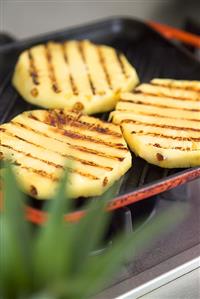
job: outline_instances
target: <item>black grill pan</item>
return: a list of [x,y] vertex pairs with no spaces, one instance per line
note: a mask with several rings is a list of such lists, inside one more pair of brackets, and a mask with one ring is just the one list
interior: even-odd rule
[[[185,50],[164,38],[159,34],[144,23],[133,19],[123,18],[113,18],[81,26],[76,28],[64,30],[32,38],[19,41],[14,41],[0,47],[0,122],[4,123],[25,110],[36,109],[36,107],[23,101],[11,85],[11,78],[14,66],[20,53],[24,50],[34,45],[52,40],[59,41],[70,39],[89,39],[96,43],[111,45],[125,54],[130,62],[135,66],[139,75],[141,82],[147,82],[155,77],[194,80],[200,80],[200,62]],[[152,165],[137,157],[133,156],[133,161],[134,165],[123,178],[120,190],[118,196],[111,201],[108,208],[112,210],[119,208],[175,187],[188,181],[200,177],[200,167],[168,170]],[[45,219],[45,215],[40,209],[42,204],[35,200],[30,199],[27,209],[27,218],[34,222],[40,223]],[[71,215],[65,216],[69,219],[75,220],[84,213],[80,210],[83,199],[78,199],[77,211]],[[106,113],[99,116],[104,119],[108,118]]]

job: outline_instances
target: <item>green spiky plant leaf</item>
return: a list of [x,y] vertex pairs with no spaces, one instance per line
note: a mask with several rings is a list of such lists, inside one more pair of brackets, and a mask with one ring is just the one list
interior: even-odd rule
[[185,211],[177,205],[172,209],[168,211],[151,221],[145,229],[141,230],[136,233],[124,234],[119,235],[114,241],[112,245],[100,255],[90,255],[101,243],[106,230],[109,224],[111,213],[105,212],[105,207],[108,201],[114,196],[117,191],[117,183],[101,197],[86,203],[85,207],[87,210],[86,216],[76,223],[66,223],[63,216],[64,212],[69,214],[73,209],[73,201],[65,194],[65,186],[68,174],[64,174],[57,192],[54,199],[48,202],[48,211],[50,215],[46,224],[33,231],[30,223],[26,222],[24,212],[23,195],[19,190],[10,165],[5,170],[4,179],[4,206],[3,211],[0,215],[0,298],[5,299],[81,299],[88,298],[101,290],[109,283],[127,257],[133,258],[140,251],[161,234],[164,230],[168,230],[184,217]]

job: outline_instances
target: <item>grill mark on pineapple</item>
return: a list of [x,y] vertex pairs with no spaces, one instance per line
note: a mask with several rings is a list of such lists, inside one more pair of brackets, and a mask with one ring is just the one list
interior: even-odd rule
[[[153,96],[157,97],[155,96],[166,98],[174,99],[178,100],[177,99],[185,101],[195,101],[195,102],[200,100],[200,94],[199,96],[195,96],[195,98],[189,97],[185,97],[178,95],[179,96],[173,95],[169,95],[163,93],[165,92],[159,91],[154,91],[156,92],[151,91],[147,91],[142,89],[140,89],[141,85],[135,88],[134,93],[140,93],[144,95],[146,95],[144,94]],[[152,84],[148,83],[148,85],[156,87]],[[164,86],[162,87],[166,89],[167,91],[168,87]],[[175,88],[171,89],[172,90],[177,89]]]
[[159,104],[155,103],[151,103],[141,100],[134,100],[120,99],[120,102],[124,102],[132,104],[136,104],[148,106],[157,107],[167,109],[183,110],[187,111],[196,112],[200,112],[200,109],[193,109],[189,108],[177,107],[166,105]]
[[100,64],[102,68],[106,81],[109,88],[110,89],[112,90],[113,89],[112,86],[111,79],[108,72],[106,62],[104,57],[103,52],[100,46],[96,46],[96,50],[98,55]]
[[146,144],[148,145],[158,148],[174,150],[172,149],[176,150],[185,151],[199,151],[199,149],[193,149],[189,147],[182,147],[178,146],[174,147],[170,146],[169,147],[165,146],[161,146],[160,144],[156,143],[150,143]]
[[69,69],[69,80],[71,87],[71,89],[74,95],[78,95],[79,93],[78,88],[75,82],[75,79],[74,79],[70,69],[70,67],[67,54],[67,42],[66,42],[62,44],[61,45],[63,57],[68,69]]
[[55,132],[61,133],[60,134],[68,137],[71,139],[79,140],[88,141],[92,143],[102,144],[103,145],[108,147],[115,148],[119,150],[128,151],[126,147],[124,147],[124,145],[120,143],[115,143],[107,142],[101,139],[97,138],[96,139],[88,135],[83,135],[78,132],[67,130],[66,129],[52,128],[51,130]]
[[122,54],[117,51],[115,51],[116,59],[120,67],[122,73],[127,80],[129,78],[129,74],[127,74],[125,66],[123,62],[122,55]]
[[0,151],[0,160],[3,160],[4,156],[3,152]]
[[109,178],[105,177],[102,184],[104,188],[108,183],[108,179]]
[[161,161],[165,160],[164,156],[162,154],[158,153],[156,155],[157,160],[161,162]]
[[28,172],[32,172],[36,174],[45,178],[47,178],[52,181],[57,182],[59,181],[59,178],[56,177],[52,174],[45,172],[47,171],[35,169],[30,167],[20,165],[19,167],[22,169],[24,169],[28,171]]
[[38,195],[38,193],[37,189],[34,185],[30,185],[30,191],[31,195],[36,196]]
[[70,148],[75,149],[79,151],[84,152],[95,155],[95,156],[99,156],[104,157],[108,159],[122,161],[124,160],[124,157],[116,156],[111,155],[104,152],[99,151],[82,146],[78,145],[74,145],[69,143],[65,141],[61,141],[60,139],[50,136],[49,135],[42,132],[37,131],[30,127],[28,127],[23,124],[16,122],[12,122],[11,120],[11,123],[13,123],[25,128],[30,131],[32,131],[38,134],[39,135],[47,137],[63,143],[68,145]]
[[179,100],[183,101],[198,102],[200,99],[200,98],[196,99],[188,98],[183,97],[185,98],[179,96],[175,97],[177,96],[173,96],[169,95],[169,96],[162,94],[157,94],[148,92],[138,91],[140,90],[135,90],[134,93],[141,94],[144,96],[147,95],[147,96],[150,95],[148,96],[160,97],[168,99],[168,98],[172,100]]
[[[87,135],[83,135],[78,132],[68,130],[61,128],[56,127],[52,125],[50,125],[50,130],[62,136],[65,136],[71,139],[78,140],[88,141],[92,143],[102,144],[103,145],[120,150],[124,151],[128,151],[128,149],[121,143],[117,143],[107,142],[101,139],[92,137]],[[49,123],[44,121],[43,122],[38,119],[35,118],[34,120],[41,123],[49,125]],[[31,118],[29,114],[27,117],[30,118]]]
[[82,41],[78,42],[77,43],[77,47],[80,54],[82,60],[86,69],[87,75],[88,80],[91,91],[94,96],[96,93],[96,91],[93,83],[91,74],[90,74],[88,65],[86,59],[84,49],[84,42],[80,42]]
[[122,136],[121,134],[111,130],[108,128],[104,128],[99,125],[99,126],[97,125],[88,123],[84,121],[79,121],[71,120],[71,121],[70,125],[73,126],[87,129],[88,130],[95,131],[101,134],[110,135],[115,136],[113,137],[121,138]]
[[180,127],[172,125],[157,124],[145,122],[132,120],[130,119],[126,119],[121,122],[122,124],[125,123],[133,123],[137,125],[137,124],[142,125],[155,127],[162,128],[170,129],[175,130],[187,131],[200,132],[200,129],[185,127],[180,126]]
[[163,138],[171,139],[176,140],[185,141],[189,141],[200,142],[200,136],[199,138],[193,137],[188,137],[172,136],[159,133],[143,132],[145,131],[141,130],[139,131],[132,131],[131,134],[135,134],[139,135],[137,134],[144,136],[149,136]]
[[[18,150],[10,146],[2,144],[2,146],[11,150],[18,153],[22,154],[27,157],[29,157],[35,160],[37,160],[54,167],[58,169],[64,169],[65,167],[63,165],[54,163],[54,162],[49,161],[44,159],[38,158],[38,157],[20,150]],[[92,174],[85,172],[80,171],[77,169],[72,168],[68,167],[66,167],[68,171],[72,173],[76,173],[82,176],[89,178],[93,180],[97,180],[100,179],[96,176]],[[36,169],[38,170],[36,171],[44,171],[42,170]],[[15,135],[14,137],[18,138],[19,137]],[[16,162],[18,162],[17,159],[16,160],[15,158]],[[47,173],[50,175],[52,174]],[[27,140],[26,142],[28,143]],[[23,169],[23,166],[22,167]]]
[[[50,152],[55,153],[61,156],[62,157],[79,162],[84,165],[93,166],[91,167],[100,168],[108,171],[112,171],[113,169],[112,167],[100,165],[100,164],[90,161],[81,158],[75,157],[75,156],[62,153],[59,152],[54,149],[53,151],[51,148],[51,150],[41,145],[37,144],[34,143],[29,140],[25,139],[18,135],[12,133],[8,131],[6,131],[6,135],[8,135],[12,137],[14,137],[22,141],[32,145],[36,147],[41,148],[45,150],[52,151]],[[39,160],[41,159],[39,158],[38,158]]]
[[89,148],[83,146],[71,145],[70,146],[74,149],[76,149],[83,152],[95,155],[95,156],[99,156],[109,159],[113,160],[117,160],[121,162],[122,161],[126,158],[123,157],[110,155],[103,152],[99,151]]
[[[177,116],[178,117],[173,116],[169,116],[158,114],[145,112],[139,111],[134,111],[134,114],[149,116],[157,117],[161,118],[176,119],[184,120],[189,121],[200,122],[200,120],[196,119],[185,118]],[[116,112],[127,112],[131,113],[130,112],[128,109],[117,109]]]
[[[20,168],[25,169],[29,172],[31,172],[35,173],[40,176],[47,178],[53,181],[57,182],[61,179],[54,176],[53,175],[53,174],[48,173],[42,170],[35,169],[30,167],[22,166],[20,166]],[[94,178],[96,177],[92,178],[91,176],[93,175],[89,175],[88,177],[87,175],[87,178],[95,180],[97,180],[100,178]],[[74,170],[70,168],[68,168],[66,169],[70,172],[74,172]],[[80,173],[82,172],[76,172],[79,174],[82,176],[84,175]],[[84,176],[86,176],[85,174]]]
[[200,91],[200,88],[196,87],[198,86],[175,86],[174,83],[170,83],[164,84],[156,82],[151,82],[150,84],[154,86],[169,87],[167,88],[173,89],[175,88],[176,89],[192,91]]
[[[79,118],[64,114],[62,110],[58,111],[58,112],[54,110],[55,111],[49,111],[49,113],[46,119],[46,120],[48,123],[49,124],[54,126],[54,125],[62,128],[62,125],[68,125],[74,127],[82,128],[90,131],[94,131],[99,133],[102,134],[111,135],[118,138],[121,138],[122,136],[120,133],[113,131],[108,128],[103,127],[99,124],[89,123],[80,119],[81,115]],[[38,118],[34,117],[35,120],[38,120],[36,119]],[[31,113],[30,116],[33,116]]]
[[33,56],[31,52],[31,50],[28,50],[27,54],[28,52],[29,64],[29,73],[32,78],[32,80],[35,85],[39,85],[40,84],[39,82],[39,78],[36,66],[35,65],[34,57]]
[[47,63],[48,73],[51,84],[51,86],[54,92],[56,93],[60,93],[61,91],[58,86],[58,84],[55,73],[55,70],[52,59],[52,54],[48,44],[44,45],[46,61]]

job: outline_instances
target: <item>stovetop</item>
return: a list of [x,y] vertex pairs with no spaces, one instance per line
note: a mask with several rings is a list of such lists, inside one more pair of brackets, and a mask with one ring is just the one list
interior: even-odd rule
[[[165,192],[155,197],[146,199],[142,204],[152,204],[152,212],[149,211],[149,218],[147,217],[144,221],[141,227],[137,227],[137,229],[145,230],[146,226],[161,212],[173,206],[174,202],[179,202],[181,207],[182,203],[186,208],[187,212],[185,217],[179,224],[175,225],[173,230],[168,233],[162,233],[162,235],[157,241],[153,241],[151,245],[141,251],[139,255],[132,261],[131,260],[124,264],[123,269],[113,282],[110,287],[97,297],[99,299],[103,299],[115,298],[135,288],[135,289],[151,280],[172,270],[186,263],[190,262],[199,256],[200,250],[200,178],[194,181],[173,189],[167,192]],[[133,218],[134,216],[134,203],[130,208]],[[186,272],[190,270],[191,266],[184,270]],[[130,222],[128,218],[126,222]],[[184,273],[181,270],[181,275]],[[130,298],[128,297],[121,297],[124,298]],[[172,276],[171,278],[177,278]]]

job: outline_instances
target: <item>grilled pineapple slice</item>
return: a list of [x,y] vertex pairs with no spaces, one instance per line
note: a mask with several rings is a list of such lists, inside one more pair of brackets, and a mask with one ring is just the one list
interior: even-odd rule
[[14,167],[18,180],[25,192],[38,199],[49,199],[55,191],[56,186],[67,160],[71,164],[67,163],[70,174],[70,181],[68,187],[71,197],[90,196],[95,196],[100,195],[115,181],[119,179],[131,166],[131,155],[123,138],[121,132],[120,127],[111,123],[104,122],[98,119],[84,115],[80,113],[70,112],[63,110],[37,110],[33,111],[25,112],[16,117],[10,122],[0,126],[0,147],[1,159],[9,159],[14,163]]
[[129,91],[133,89],[138,82],[138,77],[135,70],[126,59],[124,55],[119,53],[111,47],[100,45],[96,45],[86,40],[82,41],[71,41],[60,43],[50,42],[46,44],[36,46],[23,52],[20,56],[16,66],[13,78],[13,84],[18,91],[26,101],[39,106],[47,108],[65,108],[69,109],[82,110],[88,114],[90,114],[112,110],[115,106],[117,100],[121,91]]
[[159,166],[168,168],[196,166],[200,165],[200,81],[184,81],[165,79],[153,79],[150,84],[142,84],[136,88],[135,93],[123,93],[116,107],[116,111],[111,113],[111,118],[115,124],[121,124],[124,136],[128,144],[134,153],[149,162]]

